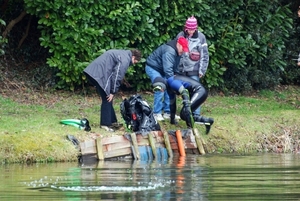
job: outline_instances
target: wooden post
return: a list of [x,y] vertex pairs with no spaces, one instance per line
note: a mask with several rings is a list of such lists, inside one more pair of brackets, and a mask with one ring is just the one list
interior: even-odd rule
[[102,139],[103,138],[100,137],[96,138],[96,144],[97,154],[98,160],[104,160],[104,155],[103,150]]
[[161,131],[163,132],[164,140],[165,145],[168,152],[169,157],[172,158],[173,156],[173,152],[171,146],[169,137],[168,133],[164,130],[162,129]]
[[195,137],[196,143],[199,151],[201,155],[204,155],[205,153],[202,142],[201,137],[197,128],[193,128],[192,130]]
[[134,150],[136,157],[137,161],[138,160],[140,159],[140,155],[139,151],[138,146],[136,135],[135,133],[131,133],[130,136],[131,134],[131,138]]
[[208,151],[206,143],[203,137],[201,137],[201,141],[205,152],[206,153],[210,152]]
[[156,145],[155,140],[151,131],[148,135],[148,138],[150,145],[151,146],[154,157],[155,158],[157,158]]
[[182,156],[186,156],[185,151],[185,150],[182,137],[181,132],[180,130],[176,130],[176,135],[178,146],[179,152],[181,157]]

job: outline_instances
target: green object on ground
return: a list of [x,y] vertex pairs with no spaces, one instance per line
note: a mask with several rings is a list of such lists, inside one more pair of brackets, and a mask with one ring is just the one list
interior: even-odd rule
[[92,130],[91,129],[89,125],[89,121],[85,118],[84,118],[80,120],[76,119],[69,119],[61,120],[60,123],[67,125],[71,125],[76,127],[82,130],[88,131]]

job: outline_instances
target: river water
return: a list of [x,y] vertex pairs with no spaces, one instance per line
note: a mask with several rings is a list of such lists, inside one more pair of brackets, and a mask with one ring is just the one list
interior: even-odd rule
[[110,200],[124,200],[137,201],[144,200],[167,201],[172,200],[176,201],[205,200],[300,200],[300,154],[259,154],[250,156],[236,155],[188,155],[184,157],[175,157],[166,161],[134,161],[130,160],[114,161],[90,161],[86,160],[81,163],[21,164],[0,165],[0,201],[31,201],[35,200],[42,201],[46,200],[79,201]]

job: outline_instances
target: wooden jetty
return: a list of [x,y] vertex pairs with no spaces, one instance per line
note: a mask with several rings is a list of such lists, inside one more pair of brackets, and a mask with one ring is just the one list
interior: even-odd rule
[[80,143],[81,154],[82,156],[91,155],[95,155],[98,160],[111,159],[121,157],[128,157],[137,160],[148,160],[157,159],[162,160],[173,157],[173,154],[178,154],[181,156],[185,156],[185,154],[205,154],[205,143],[202,137],[201,137],[197,128],[192,128],[194,129],[190,129],[171,131],[152,131],[145,135],[138,133],[131,133],[123,135],[118,136],[106,137],[100,137],[100,136],[93,140],[90,140]]

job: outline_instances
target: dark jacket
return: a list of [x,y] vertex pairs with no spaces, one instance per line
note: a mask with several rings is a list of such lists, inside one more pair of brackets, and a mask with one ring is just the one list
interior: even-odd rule
[[113,49],[105,52],[91,63],[84,69],[84,72],[94,79],[106,93],[107,95],[111,94],[115,94],[118,90],[121,83],[124,78],[128,68],[132,63],[132,52],[129,50],[119,50]]
[[180,58],[180,54],[179,56],[178,53],[176,46],[178,40],[174,39],[160,46],[153,52],[149,55],[146,61],[146,64],[150,67],[157,71],[164,77],[168,78],[174,75],[174,72],[178,72],[177,67],[179,63]]

